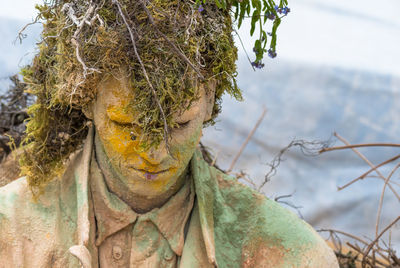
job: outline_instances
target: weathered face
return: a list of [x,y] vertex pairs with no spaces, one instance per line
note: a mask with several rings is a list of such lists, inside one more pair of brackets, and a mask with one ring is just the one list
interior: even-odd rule
[[210,118],[214,99],[205,94],[203,87],[200,91],[200,96],[198,100],[192,103],[188,110],[184,110],[181,114],[176,114],[175,118],[180,127],[169,130],[170,139],[168,143],[170,148],[170,155],[163,141],[157,148],[151,148],[146,151],[141,150],[139,138],[142,130],[134,123],[138,121],[131,104],[136,100],[127,78],[118,79],[110,78],[99,85],[96,99],[92,106],[93,116],[95,127],[106,154],[114,171],[128,188],[136,194],[144,196],[155,196],[163,193],[176,183],[179,178],[184,172],[199,142],[202,131],[203,122]]

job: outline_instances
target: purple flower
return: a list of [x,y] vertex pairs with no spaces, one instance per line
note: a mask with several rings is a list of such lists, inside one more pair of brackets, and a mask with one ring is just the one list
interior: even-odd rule
[[282,8],[277,5],[275,5],[275,9],[278,13],[282,14],[283,13],[286,15],[290,10],[290,8],[288,12],[286,9],[286,7],[284,8]]
[[271,58],[275,58],[277,55],[276,51],[271,48],[268,50],[268,56]]
[[265,15],[268,19],[273,20],[275,20],[275,14],[274,14],[271,12],[266,12]]
[[200,12],[204,11],[204,7],[201,5],[199,5],[198,10]]
[[260,62],[251,62],[251,65],[256,68],[259,69],[261,69],[266,65]]

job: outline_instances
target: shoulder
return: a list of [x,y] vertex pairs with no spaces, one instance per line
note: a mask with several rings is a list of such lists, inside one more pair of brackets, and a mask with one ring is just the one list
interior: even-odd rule
[[[240,183],[234,178],[214,169],[212,172],[216,175],[219,190],[225,207],[229,206],[230,219],[235,219],[235,224],[233,229],[233,234],[241,239],[240,243],[242,248],[241,257],[241,261],[244,267],[338,267],[337,261],[332,251],[325,242],[315,231],[312,227],[293,213],[263,195]],[[222,226],[230,223],[228,222],[221,222]]]
[[22,177],[0,188],[0,219],[10,218],[17,212],[16,208],[20,207],[24,207],[31,196],[31,193],[27,184],[26,178]]
[[79,152],[71,157],[61,178],[54,178],[50,183],[46,185],[42,192],[35,198],[31,189],[25,177],[22,177],[0,188],[0,234],[7,229],[12,230],[14,228],[17,234],[19,230],[28,230],[36,222],[45,228],[55,222],[61,211],[69,214],[70,210],[74,207],[76,200],[74,174],[75,166],[80,160],[80,154]]
[[62,203],[61,198],[60,184],[57,179],[45,188],[47,192],[42,195],[35,201],[25,178],[21,178],[8,184],[0,189],[0,258],[5,266],[3,267],[47,267],[52,263],[51,267],[77,267],[65,265],[69,261],[68,247],[74,244],[74,240],[76,236],[75,229],[76,218],[69,207],[70,204]]
[[[46,189],[47,193],[42,196],[37,200],[34,199],[31,189],[29,187],[25,177],[22,177],[0,188],[0,224],[2,231],[9,229],[16,229],[16,230],[24,225],[31,225],[32,218],[45,218],[50,219],[55,206],[55,199],[57,187],[55,182],[51,183]],[[23,231],[23,228],[19,229]]]
[[7,259],[6,264],[11,267],[18,266],[14,261],[19,258],[16,253],[22,250],[34,251],[28,246],[47,241],[46,245],[52,243],[46,237],[48,231],[55,225],[54,216],[56,214],[50,202],[46,204],[41,202],[35,203],[32,198],[32,194],[24,176],[0,188],[0,259]]

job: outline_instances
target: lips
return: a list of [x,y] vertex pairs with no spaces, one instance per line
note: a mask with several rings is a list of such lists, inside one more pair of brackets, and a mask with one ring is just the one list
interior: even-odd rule
[[147,173],[145,173],[145,178],[148,180],[155,180],[157,178],[157,174]]
[[148,180],[155,180],[158,176],[159,175],[168,171],[170,169],[163,170],[156,172],[150,172],[146,170],[142,169],[138,169],[133,167],[130,167],[144,175],[144,177]]

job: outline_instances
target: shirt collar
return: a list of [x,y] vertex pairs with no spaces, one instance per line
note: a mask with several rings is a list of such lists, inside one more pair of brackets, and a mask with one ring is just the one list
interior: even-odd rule
[[181,256],[184,244],[184,229],[193,207],[195,192],[191,179],[187,179],[183,187],[160,208],[156,208],[145,214],[139,214],[132,210],[127,204],[114,194],[109,191],[105,183],[103,175],[93,154],[90,169],[90,185],[95,216],[97,223],[97,232],[96,245],[98,246],[109,236],[115,233],[136,221],[138,217],[145,217],[151,220],[157,227],[160,232],[167,240],[171,248],[177,255]]
[[214,229],[214,208],[216,201],[221,202],[223,198],[220,193],[217,178],[219,175],[217,170],[210,167],[204,160],[201,151],[197,150],[194,154],[191,160],[191,175],[193,179],[197,202],[199,210],[199,218],[208,259],[209,263],[215,265],[213,266],[218,267],[216,259]]

